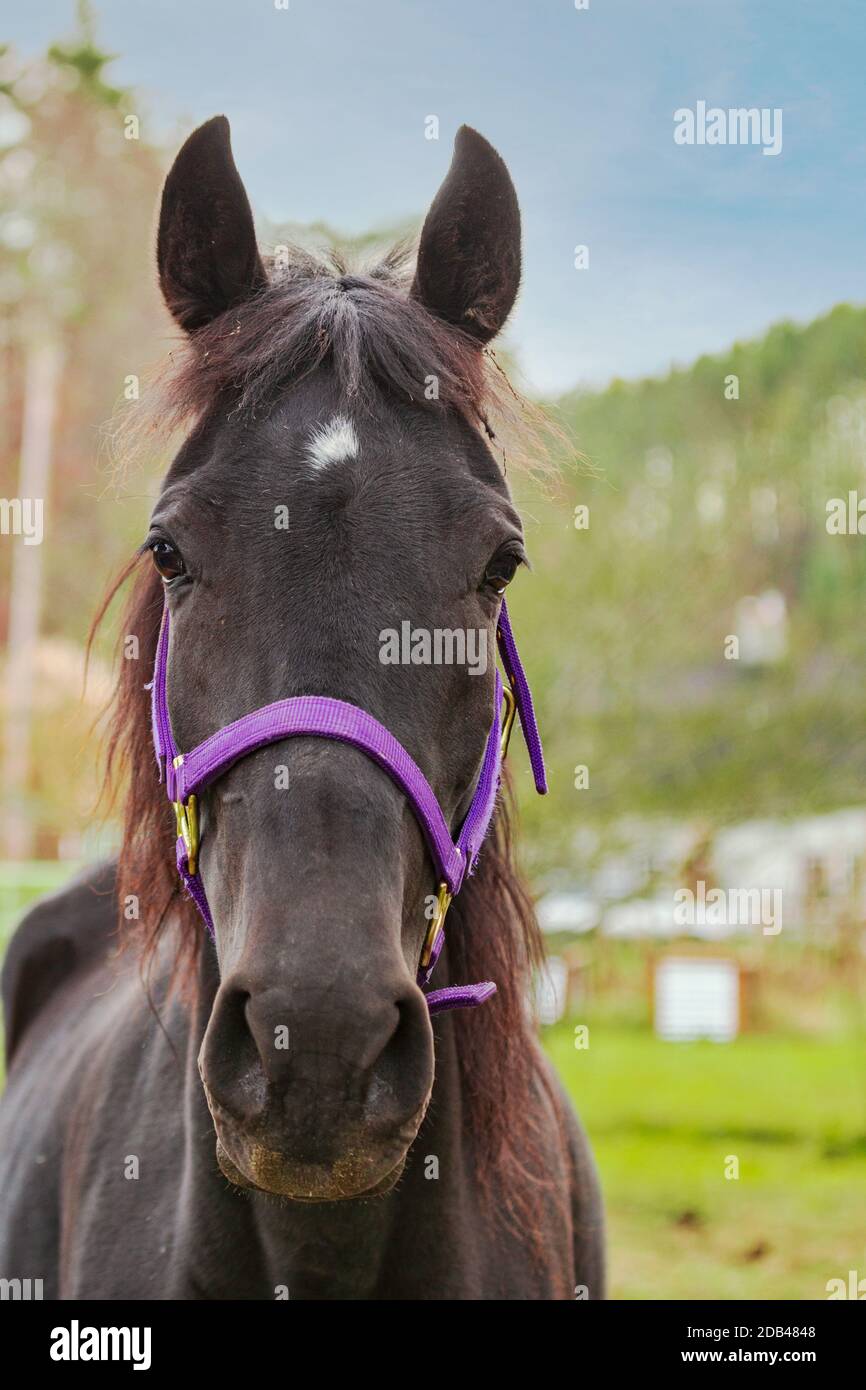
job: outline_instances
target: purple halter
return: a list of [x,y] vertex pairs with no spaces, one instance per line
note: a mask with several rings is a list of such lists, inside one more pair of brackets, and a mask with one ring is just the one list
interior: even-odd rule
[[[186,754],[178,753],[171,730],[167,698],[167,672],[170,620],[167,603],[164,609],[152,685],[152,727],[156,759],[177,819],[177,870],[213,939],[214,927],[198,865],[198,794],[221,776],[242,757],[266,745],[293,736],[330,738],[350,744],[368,755],[397,783],[413,807],[440,877],[436,906],[422,950],[417,983],[426,988],[444,943],[444,922],[452,897],[459,892],[466,875],[473,872],[492,817],[515,712],[519,715],[538,793],[547,792],[542,750],[530,692],[503,601],[497,629],[498,646],[508,685],[495,673],[494,714],[475,793],[455,843],[434,792],[420,769],[400,743],[373,716],[354,705],[325,696],[309,695],[281,700],[261,708],[220,729]],[[430,1013],[480,1004],[496,992],[496,984],[490,982],[450,987],[426,994]]]

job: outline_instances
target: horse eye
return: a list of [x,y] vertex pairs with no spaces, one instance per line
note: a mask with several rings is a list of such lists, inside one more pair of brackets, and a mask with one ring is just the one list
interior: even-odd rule
[[178,550],[168,542],[163,540],[157,540],[150,547],[155,566],[163,580],[167,582],[179,576],[185,572],[185,567],[183,559]]
[[513,578],[519,565],[522,561],[522,557],[513,551],[504,551],[493,557],[486,570],[484,580],[484,587],[493,591],[497,596],[501,596]]

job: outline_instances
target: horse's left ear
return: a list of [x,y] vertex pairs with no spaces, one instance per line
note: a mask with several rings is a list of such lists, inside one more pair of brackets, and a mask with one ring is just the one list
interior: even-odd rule
[[224,116],[216,116],[193,132],[178,153],[163,189],[157,243],[157,262],[160,286],[167,306],[178,323],[189,332],[201,327],[266,283],[266,274],[258,253],[251,207],[232,157],[229,123]]
[[516,194],[506,165],[490,144],[474,129],[463,125],[457,133],[451,167],[424,221],[412,294],[437,316],[463,329],[484,345],[501,330],[514,303],[520,283],[521,251],[520,215]]

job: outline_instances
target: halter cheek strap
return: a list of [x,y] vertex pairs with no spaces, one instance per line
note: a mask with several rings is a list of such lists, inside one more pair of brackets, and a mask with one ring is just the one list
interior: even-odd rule
[[[212,938],[215,930],[199,868],[198,795],[219,778],[239,759],[271,743],[295,736],[328,738],[353,745],[377,763],[398,785],[413,807],[440,879],[435,907],[422,950],[417,983],[425,989],[444,945],[444,922],[452,897],[459,892],[467,875],[473,872],[494,811],[505,756],[515,714],[519,715],[538,793],[547,791],[542,749],[530,693],[503,600],[497,631],[498,645],[508,685],[495,672],[493,716],[476,789],[455,842],[428,779],[397,739],[369,713],[351,704],[324,696],[308,695],[281,700],[261,708],[220,729],[187,753],[179,753],[173,738],[167,700],[167,671],[170,630],[169,606],[164,607],[152,686],[152,731],[157,764],[175,812],[177,828],[176,858],[178,871]],[[450,987],[425,994],[431,1013],[481,1004],[496,991],[496,985],[489,981],[480,984]]]

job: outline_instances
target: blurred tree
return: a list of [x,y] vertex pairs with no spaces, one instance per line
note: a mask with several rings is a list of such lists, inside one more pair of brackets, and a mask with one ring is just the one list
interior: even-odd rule
[[[713,825],[756,817],[801,815],[862,801],[866,759],[861,690],[866,674],[861,614],[866,594],[866,547],[862,536],[827,534],[828,499],[866,494],[866,310],[843,305],[807,326],[777,325],[761,338],[658,379],[615,383],[602,392],[573,393],[559,401],[558,416],[596,471],[563,469],[560,497],[549,503],[518,478],[534,575],[515,583],[511,601],[534,677],[552,772],[553,807],[522,797],[534,869],[568,866],[580,880],[591,857],[606,854],[625,816],[695,818]],[[725,644],[762,594],[761,610],[784,608],[786,650],[759,668],[726,657]],[[589,766],[589,787],[576,791],[572,770],[581,763]],[[588,525],[578,530],[573,519],[576,507],[588,506]]]
[[0,615],[6,634],[3,840],[8,855],[28,855],[41,808],[31,802],[31,730],[40,628],[80,639],[83,622],[110,570],[127,547],[127,538],[118,534],[118,505],[106,497],[95,466],[100,442],[94,421],[108,419],[127,382],[136,380],[156,353],[161,317],[146,268],[162,159],[141,136],[142,118],[130,96],[107,82],[103,71],[111,59],[97,47],[90,6],[79,4],[78,33],[67,43],[53,44],[44,58],[27,62],[6,47],[0,54],[0,340],[3,389],[0,477],[4,497],[42,500],[45,543],[25,545],[22,536],[9,536],[0,554],[0,577],[7,600]]

